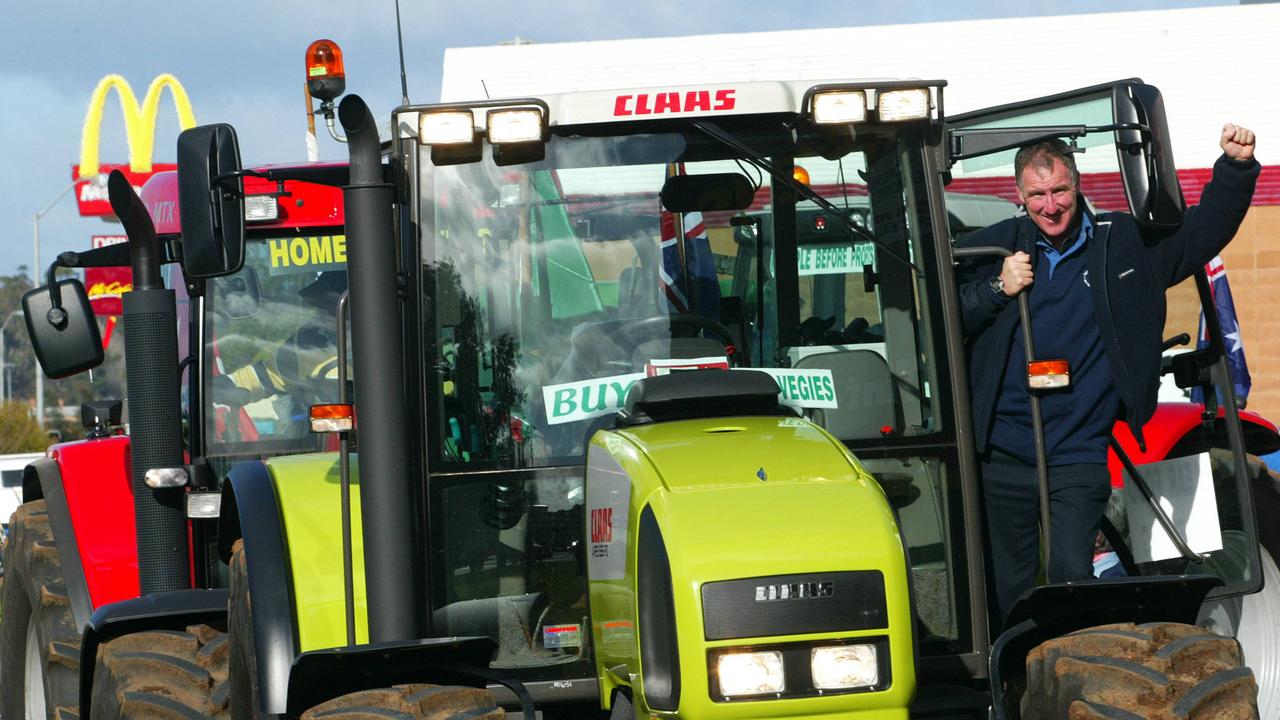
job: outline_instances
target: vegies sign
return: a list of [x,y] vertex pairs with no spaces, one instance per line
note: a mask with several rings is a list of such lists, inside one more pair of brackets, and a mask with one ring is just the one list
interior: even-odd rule
[[798,248],[798,275],[844,274],[863,271],[864,266],[874,265],[874,246],[870,243],[818,245],[803,245]]
[[[543,386],[543,397],[548,424],[557,425],[613,414],[624,408],[627,393],[635,382],[645,377],[645,373],[627,374],[561,384]],[[771,375],[779,386],[782,402],[793,407],[834,409],[838,407],[833,377],[829,369],[794,369],[750,368]]]

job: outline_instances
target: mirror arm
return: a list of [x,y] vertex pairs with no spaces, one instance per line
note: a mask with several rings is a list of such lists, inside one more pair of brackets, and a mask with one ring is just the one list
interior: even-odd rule
[[[1092,134],[1133,130],[1140,132],[1144,143],[1150,141],[1151,131],[1149,126],[1138,123],[1114,123],[1109,125],[1095,126],[1074,125],[1016,128],[985,128],[957,129],[949,132],[948,153],[946,170],[959,161],[1018,148],[1052,138],[1068,138],[1073,149],[1079,150],[1074,141],[1080,137]],[[974,149],[967,153],[964,149],[966,139]]]
[[269,175],[252,169],[243,169],[236,171],[217,174],[211,180],[211,188],[221,187],[223,192],[227,192],[233,195],[244,195],[243,191],[237,189],[234,183],[229,182],[237,179],[241,179],[245,177],[255,177],[265,179],[271,179]]
[[58,268],[63,266],[63,259],[67,256],[75,256],[75,252],[66,252],[59,255],[49,266],[47,272],[47,283],[50,295],[50,308],[48,312],[47,319],[50,324],[56,327],[62,326],[67,320],[66,312],[62,308],[61,292],[56,280],[56,272]]

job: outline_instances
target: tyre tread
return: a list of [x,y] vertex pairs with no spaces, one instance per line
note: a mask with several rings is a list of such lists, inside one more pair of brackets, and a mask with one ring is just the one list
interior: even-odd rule
[[1210,634],[1196,626],[1174,623],[1149,623],[1140,625],[1122,624],[1091,628],[1046,641],[1027,655],[1027,689],[1022,702],[1023,718],[1070,718],[1074,720],[1127,720],[1151,718],[1182,720],[1257,720],[1257,687],[1252,672],[1244,665],[1237,640]]
[[0,626],[0,667],[4,668],[4,681],[0,683],[0,715],[24,718],[26,639],[28,625],[35,628],[40,649],[45,697],[50,720],[73,716],[78,703],[80,639],[71,610],[56,544],[48,514],[46,500],[40,499],[21,504],[11,517],[9,538],[4,547],[5,580],[0,614],[5,620]]
[[226,653],[202,653],[206,647],[219,643],[225,644],[225,635],[210,627],[197,633],[167,630],[139,632],[115,638],[100,646],[94,677],[92,720],[119,720],[136,717],[153,717],[180,720],[215,718],[221,720],[229,717],[225,690],[220,690],[217,675],[225,676]]

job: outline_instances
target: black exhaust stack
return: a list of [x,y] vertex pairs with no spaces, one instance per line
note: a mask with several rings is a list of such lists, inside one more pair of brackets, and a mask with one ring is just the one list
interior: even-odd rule
[[379,141],[373,116],[361,98],[348,94],[339,105],[339,119],[347,135],[350,160],[350,184],[343,189],[349,249],[347,253],[354,365],[357,376],[365,379],[358,386],[359,471],[369,632],[371,643],[417,638],[415,612],[421,605],[417,602],[412,537],[413,526],[407,413],[404,389],[403,346],[393,219],[393,187],[384,181]]
[[129,237],[134,288],[123,296],[124,338],[131,441],[131,484],[135,509],[140,584],[142,594],[190,588],[184,488],[149,489],[144,480],[147,469],[183,467],[176,327],[176,304],[174,292],[164,288],[160,272],[162,255],[151,218],[126,177],[115,170],[107,181],[110,203]]

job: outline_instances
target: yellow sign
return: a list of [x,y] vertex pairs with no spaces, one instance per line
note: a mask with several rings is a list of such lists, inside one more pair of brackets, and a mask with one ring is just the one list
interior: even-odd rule
[[274,275],[308,271],[342,270],[347,260],[345,235],[326,235],[319,236],[283,238],[270,240],[268,244],[270,253],[270,274]]
[[140,107],[129,83],[122,76],[115,74],[107,75],[100,80],[91,97],[83,126],[79,170],[79,177],[90,177],[99,174],[99,156],[102,115],[109,91],[114,89],[122,107],[128,142],[130,169],[134,172],[151,172],[156,122],[161,94],[168,87],[178,116],[180,128],[184,130],[194,126],[196,122],[186,91],[174,76],[166,73],[158,76],[152,81]]

